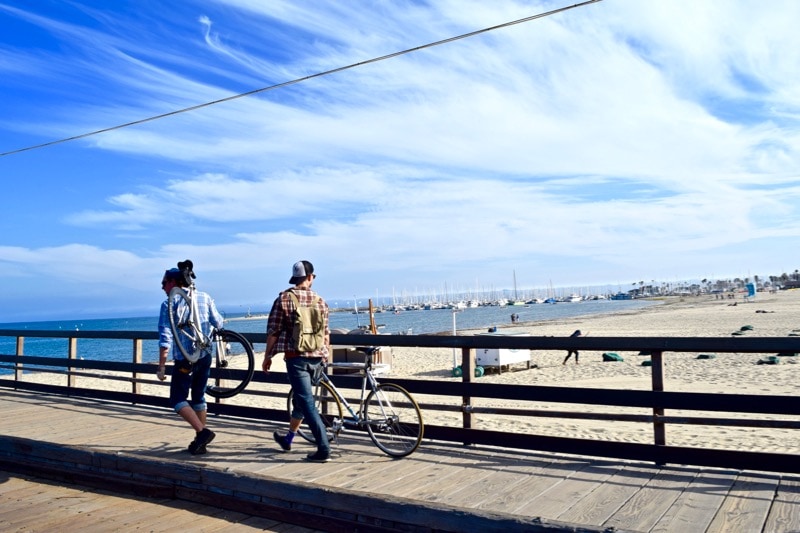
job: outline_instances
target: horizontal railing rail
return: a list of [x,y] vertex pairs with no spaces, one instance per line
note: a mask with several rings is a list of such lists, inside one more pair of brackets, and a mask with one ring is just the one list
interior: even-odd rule
[[[772,354],[800,353],[800,337],[739,338],[591,337],[404,335],[331,335],[332,344],[342,346],[455,348],[461,351],[462,377],[460,381],[380,377],[381,381],[396,383],[421,398],[455,398],[450,404],[420,400],[422,410],[458,413],[463,417],[459,426],[426,424],[425,438],[456,442],[649,461],[659,464],[670,463],[800,473],[800,465],[792,454],[713,449],[699,446],[669,446],[666,441],[666,424],[800,429],[800,398],[794,396],[681,392],[664,391],[664,353],[698,352]],[[9,369],[13,374],[0,375],[0,386],[166,407],[166,397],[140,394],[140,384],[166,385],[154,379],[156,364],[142,362],[142,341],[158,339],[157,332],[0,330],[0,337],[16,337],[16,353],[0,355],[0,369]],[[648,353],[651,359],[651,390],[634,390],[484,383],[474,378],[475,350],[485,348],[528,350],[580,350]],[[645,423],[653,425],[653,444],[536,435],[522,432],[475,429],[476,416],[512,416]],[[131,362],[100,361],[101,354],[85,354],[79,359],[77,339],[115,339],[133,341]],[[575,406],[586,405],[649,409],[647,414],[603,413],[575,410],[560,410],[474,405],[477,398]],[[209,405],[209,410],[220,415],[286,421],[286,409],[237,405],[235,399]],[[66,358],[24,355],[24,338],[66,338]],[[130,382],[131,393],[74,387],[73,377],[99,377]],[[256,372],[252,382],[279,385],[278,390],[257,390],[250,386],[243,394],[285,398],[285,374]],[[48,372],[66,375],[67,386],[29,382],[22,378],[22,371]],[[357,389],[361,382],[359,376],[337,375],[333,378],[341,389]],[[245,337],[257,347],[266,343],[265,334],[245,333]],[[666,410],[686,412],[691,414],[667,415]],[[752,415],[785,416],[789,418],[761,418]]]

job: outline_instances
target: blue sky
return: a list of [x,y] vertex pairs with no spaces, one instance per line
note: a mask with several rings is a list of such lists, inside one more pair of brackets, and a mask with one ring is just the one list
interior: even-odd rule
[[[785,1],[606,0],[547,17],[192,111],[64,143],[0,156],[3,215],[0,219],[1,321],[154,315],[163,296],[158,283],[164,270],[189,257],[195,262],[198,282],[228,312],[265,309],[287,284],[292,262],[312,260],[319,275],[314,287],[330,300],[510,288],[515,275],[519,289],[613,285],[625,289],[637,282],[765,276],[797,270],[800,235],[800,92],[799,2]],[[279,84],[573,4],[567,1],[464,0],[376,2],[211,0],[164,3],[151,0],[0,2],[0,154],[131,122]]]

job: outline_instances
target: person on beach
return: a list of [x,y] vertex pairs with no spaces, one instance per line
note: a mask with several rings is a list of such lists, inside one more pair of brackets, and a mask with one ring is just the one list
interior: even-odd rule
[[[165,366],[171,350],[174,363],[169,396],[170,405],[196,432],[194,440],[188,445],[188,451],[193,455],[205,454],[207,445],[216,437],[215,433],[206,427],[207,407],[205,400],[205,392],[210,373],[213,350],[209,347],[194,364],[185,359],[175,343],[184,341],[184,348],[190,352],[194,349],[190,339],[178,341],[174,338],[169,319],[170,307],[180,305],[179,301],[170,302],[169,298],[161,304],[158,327],[159,333],[159,365],[157,373],[158,380],[166,380]],[[205,335],[210,335],[213,328],[223,328],[223,319],[218,311],[212,298],[206,292],[194,291],[194,297],[198,305],[200,326]],[[168,296],[173,287],[188,288],[194,275],[192,262],[187,260],[178,263],[178,268],[173,268],[165,271],[161,284],[163,290]],[[191,402],[187,401],[191,392]]]
[[[284,452],[291,450],[293,440],[300,425],[305,420],[311,431],[317,444],[317,451],[307,455],[306,459],[313,462],[326,462],[330,460],[330,448],[324,425],[315,404],[313,393],[313,384],[323,370],[322,365],[330,352],[329,310],[327,303],[311,289],[315,277],[313,265],[307,261],[299,261],[293,265],[292,276],[289,281],[293,287],[281,292],[272,305],[267,324],[267,344],[262,369],[266,374],[270,371],[273,356],[283,352],[289,381],[294,392],[293,405],[288,433],[282,435],[277,430],[272,437]],[[324,319],[324,343],[319,349],[309,352],[299,352],[293,339],[294,317],[296,307],[291,294],[296,297],[299,306],[316,305],[321,312]]]
[[[573,353],[575,356],[575,364],[579,364],[579,352],[574,349],[568,351],[568,353],[563,362],[562,365],[566,365]],[[584,336],[580,330],[576,330],[570,337],[577,337]]]

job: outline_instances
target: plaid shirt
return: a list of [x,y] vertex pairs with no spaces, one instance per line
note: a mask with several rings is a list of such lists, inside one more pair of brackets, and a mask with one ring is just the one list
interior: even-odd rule
[[[281,292],[274,302],[267,323],[267,336],[278,334],[277,341],[271,353],[265,354],[271,357],[278,353],[284,353],[286,358],[296,357],[300,355],[310,357],[322,357],[327,358],[328,354],[327,346],[314,352],[298,353],[292,337],[295,306],[287,291],[291,290],[297,297],[301,306],[309,306],[317,295],[314,291],[292,288]],[[325,336],[329,335],[329,305],[320,297],[316,306],[323,312]]]

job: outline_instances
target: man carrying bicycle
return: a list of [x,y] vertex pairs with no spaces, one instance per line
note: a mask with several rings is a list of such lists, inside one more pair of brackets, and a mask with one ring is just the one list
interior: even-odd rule
[[[205,392],[209,378],[212,359],[212,347],[205,348],[196,362],[192,363],[185,358],[177,346],[177,342],[185,342],[184,347],[190,353],[194,350],[191,340],[175,339],[171,328],[169,314],[177,311],[173,308],[183,303],[177,299],[169,300],[170,291],[175,287],[188,288],[192,284],[191,280],[194,276],[192,262],[188,260],[177,264],[179,268],[173,268],[166,271],[162,279],[162,288],[169,298],[161,304],[159,320],[159,365],[157,376],[162,381],[166,379],[165,368],[169,352],[172,351],[174,364],[170,389],[170,404],[174,409],[196,432],[195,439],[188,445],[188,451],[193,455],[205,454],[207,445],[214,439],[215,433],[206,427],[207,407],[205,400]],[[223,328],[223,319],[217,309],[213,300],[207,293],[193,290],[193,297],[196,301],[199,316],[194,318],[197,325],[206,336],[210,335],[213,328]],[[191,392],[191,402],[187,401]]]
[[[328,304],[311,289],[315,276],[313,266],[309,261],[299,261],[293,265],[292,277],[288,282],[294,286],[279,294],[272,306],[267,325],[267,344],[262,368],[266,374],[271,369],[272,358],[278,353],[283,353],[286,364],[288,378],[294,392],[289,431],[285,436],[276,431],[273,436],[283,451],[290,452],[293,439],[303,420],[308,424],[317,444],[317,451],[307,455],[306,459],[313,462],[326,462],[330,460],[330,448],[325,429],[314,401],[312,382],[315,382],[322,371],[322,362],[327,359],[330,347],[329,314]],[[299,352],[293,337],[297,305],[306,307],[315,305],[324,319],[324,341],[321,347],[312,351]]]

